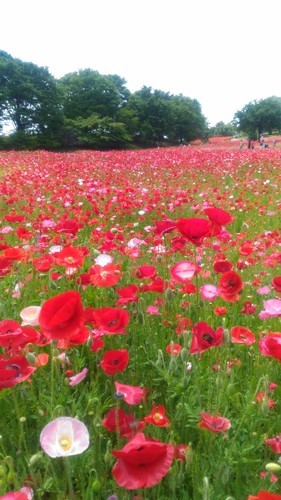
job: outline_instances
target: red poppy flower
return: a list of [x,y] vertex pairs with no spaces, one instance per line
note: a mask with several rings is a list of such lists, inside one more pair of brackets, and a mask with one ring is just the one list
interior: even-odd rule
[[269,407],[267,408],[272,409],[274,408],[276,403],[275,402],[273,399],[269,398],[267,392],[261,391],[259,392],[258,392],[255,398],[255,401],[262,404],[264,403]]
[[189,448],[189,446],[185,444],[179,444],[175,446],[174,451],[174,457],[182,462],[186,462],[187,451]]
[[214,309],[214,314],[216,314],[218,316],[222,316],[226,314],[227,310],[224,306],[216,306]]
[[272,451],[276,453],[281,454],[281,434],[273,438],[269,438],[264,440],[264,443],[270,447]]
[[63,233],[66,234],[74,236],[78,231],[81,226],[74,220],[68,220],[66,219],[61,221],[55,226],[54,231],[59,234]]
[[252,303],[249,301],[245,301],[242,308],[241,313],[246,315],[250,315],[255,313],[256,309],[256,306]]
[[30,366],[26,358],[20,355],[7,359],[0,358],[0,390],[12,387],[23,381],[28,380],[31,375],[37,368]]
[[155,228],[151,229],[155,232],[154,233],[161,236],[168,233],[172,232],[176,227],[176,223],[173,221],[169,219],[167,219],[165,220],[156,222]]
[[13,349],[19,347],[23,348],[29,343],[37,343],[41,337],[39,332],[32,328],[26,326],[22,326],[17,322],[13,320],[4,320],[0,322],[0,346],[6,349]]
[[232,343],[240,343],[250,345],[252,345],[255,341],[256,340],[254,335],[250,330],[245,327],[241,326],[234,326],[236,327],[232,327],[230,331],[231,335],[231,339]]
[[224,226],[227,225],[233,221],[233,219],[231,215],[226,211],[222,209],[214,207],[210,207],[205,209],[204,212],[214,224],[216,224],[220,226]]
[[257,496],[250,495],[248,496],[248,500],[281,500],[281,495],[268,492],[269,491],[262,490],[258,492]]
[[221,274],[228,272],[232,269],[232,264],[230,261],[224,260],[218,260],[214,263],[213,267],[215,272]]
[[153,292],[164,293],[165,288],[165,284],[164,280],[160,277],[157,277],[153,279],[153,280],[150,284],[146,284],[142,287],[142,291],[146,292],[147,291]]
[[171,343],[167,345],[166,349],[165,349],[168,354],[175,356],[177,356],[180,352],[182,348],[180,344],[175,343],[171,342]]
[[6,275],[10,272],[12,266],[12,262],[7,259],[6,257],[0,256],[0,277],[2,277]]
[[213,330],[206,322],[198,322],[192,329],[192,340],[190,348],[190,355],[198,352],[201,353],[210,348],[218,346],[222,344],[224,331],[222,327],[217,328],[217,330]]
[[22,261],[27,260],[29,256],[28,252],[25,251],[18,247],[10,247],[6,249],[5,248],[3,256],[7,259],[11,261]]
[[86,313],[87,317],[86,321],[89,322],[98,328],[101,333],[108,334],[126,334],[125,328],[129,322],[130,317],[128,312],[126,310],[117,308],[104,307],[96,309],[88,308],[86,309]]
[[138,433],[120,450],[113,450],[112,453],[118,460],[113,469],[112,473],[118,485],[128,490],[151,487],[156,484],[167,474],[174,459],[174,449],[173,445],[164,443],[145,437],[143,433]]
[[125,348],[120,350],[112,350],[108,351],[104,354],[103,358],[100,363],[102,369],[105,373],[109,375],[113,375],[119,372],[123,372],[126,368],[129,362],[129,353]]
[[146,265],[142,265],[137,268],[135,272],[135,276],[140,279],[151,279],[155,277],[156,273],[156,269],[154,266]]
[[234,271],[230,271],[225,273],[220,277],[219,284],[219,294],[225,301],[229,302],[233,302],[239,299],[239,293],[243,287],[243,283],[241,277]]
[[133,386],[117,383],[119,382],[114,382],[114,383],[116,390],[116,397],[119,398],[123,400],[127,403],[133,405],[139,404],[142,400],[144,400],[147,393],[147,389],[143,389],[137,386]]
[[183,317],[182,318],[181,316],[177,318],[177,322],[176,331],[177,336],[179,336],[190,329],[190,327],[193,323],[189,318]]
[[165,427],[169,426],[170,422],[169,418],[166,417],[166,410],[164,406],[162,405],[154,405],[150,413],[150,414],[145,417],[144,418],[144,422],[147,423],[160,427]]
[[260,351],[263,355],[275,358],[281,361],[281,333],[277,332],[270,332],[267,336],[263,337],[259,342],[259,347]]
[[281,276],[276,276],[278,277],[274,277],[272,281],[272,285],[275,290],[280,293],[281,293]]
[[122,288],[115,290],[117,294],[121,297],[117,300],[116,305],[124,305],[130,302],[138,302],[138,296],[137,298],[136,294],[138,291],[138,286],[132,284]]
[[39,324],[43,335],[51,340],[68,339],[77,335],[84,325],[84,313],[80,295],[77,291],[67,291],[46,301],[42,306],[39,317]]
[[180,219],[177,223],[177,228],[182,235],[190,242],[199,247],[203,242],[204,238],[213,235],[212,231],[214,230],[214,226],[209,220],[201,218],[190,218],[186,219]]
[[44,255],[41,257],[33,259],[33,264],[36,270],[40,272],[48,272],[51,268],[52,264],[54,264],[55,260],[53,256],[54,255],[48,254],[46,255]]
[[225,431],[231,428],[231,424],[229,420],[227,418],[219,416],[213,416],[205,412],[204,412],[200,414],[201,416],[201,420],[198,425],[200,428],[204,428],[209,430],[210,432],[217,433],[225,433]]
[[84,255],[82,251],[78,248],[70,245],[67,245],[59,252],[54,253],[54,256],[56,264],[66,267],[77,268],[82,266],[84,261]]
[[197,263],[185,261],[181,261],[176,264],[172,267],[170,271],[171,275],[174,280],[175,281],[179,283],[185,283],[191,280],[195,275],[199,273],[200,269],[200,268]]
[[136,420],[132,414],[127,414],[120,408],[113,408],[109,410],[106,416],[101,423],[109,432],[116,432],[120,433],[120,436],[129,438],[135,436],[136,432],[140,431],[145,427],[145,423],[141,421]]
[[106,288],[107,287],[115,286],[119,281],[121,277],[121,267],[114,264],[110,263],[103,266],[96,264],[90,268],[89,273],[89,280],[92,285]]

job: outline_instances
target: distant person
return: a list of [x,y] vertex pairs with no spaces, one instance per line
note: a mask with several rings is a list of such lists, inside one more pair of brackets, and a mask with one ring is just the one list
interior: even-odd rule
[[273,138],[272,143],[273,148],[275,148],[276,144],[276,139],[274,139]]
[[239,146],[240,151],[241,150],[241,148],[242,150],[244,145],[243,140],[241,140]]

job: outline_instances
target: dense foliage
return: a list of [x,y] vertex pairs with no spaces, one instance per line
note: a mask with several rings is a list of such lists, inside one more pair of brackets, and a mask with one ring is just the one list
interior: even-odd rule
[[0,124],[9,124],[13,126],[13,133],[6,137],[2,135],[0,139],[0,147],[9,149],[56,148],[70,149],[79,148],[103,149],[148,146],[185,144],[196,138],[207,137],[207,124],[198,101],[179,95],[173,95],[144,86],[140,91],[132,93],[127,89],[125,80],[117,75],[102,75],[92,69],[86,69],[66,75],[57,81],[46,68],[41,68],[14,58],[2,51],[0,55]]
[[271,134],[274,132],[281,130],[281,97],[272,96],[258,101],[254,101],[249,103],[236,113],[234,119],[239,131],[245,133],[250,139],[259,140],[262,134],[266,133]]
[[5,498],[27,500],[33,498],[51,500],[134,499],[239,500],[280,500],[280,479],[281,429],[280,406],[281,317],[280,148],[239,150],[239,143],[217,141],[217,146],[187,147],[107,152],[78,151],[71,153],[27,152],[1,152],[0,164],[0,495],[15,491]]

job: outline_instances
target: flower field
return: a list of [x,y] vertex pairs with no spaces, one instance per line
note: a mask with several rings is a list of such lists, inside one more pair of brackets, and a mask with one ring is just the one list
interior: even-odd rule
[[210,145],[136,151],[53,153],[45,152],[0,152],[0,499],[117,499],[268,500],[281,498],[281,379],[281,148],[244,150],[221,142]]

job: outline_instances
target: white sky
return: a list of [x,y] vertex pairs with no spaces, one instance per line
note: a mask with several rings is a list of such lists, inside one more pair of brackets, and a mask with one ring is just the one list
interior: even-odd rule
[[79,69],[91,68],[103,74],[117,74],[126,79],[128,88],[133,92],[145,85],[175,94],[180,94],[197,99],[201,104],[203,113],[211,125],[220,121],[229,122],[237,111],[250,101],[276,95],[281,97],[281,66],[280,62],[281,48],[281,0],[38,0],[0,0],[1,27],[0,32],[0,48],[17,58],[47,67],[56,78]]

